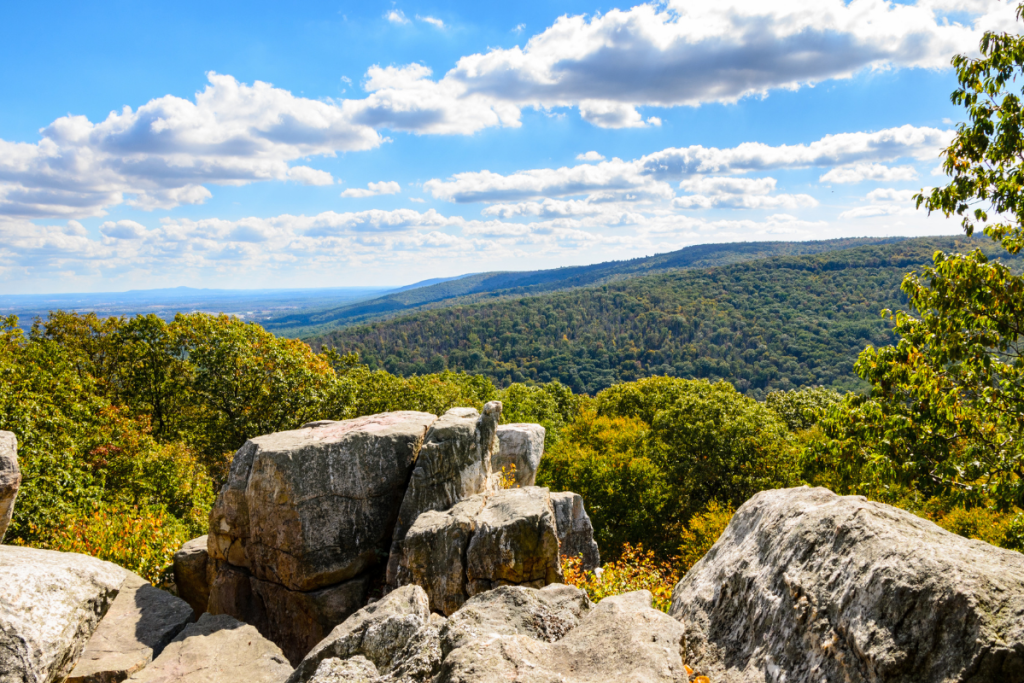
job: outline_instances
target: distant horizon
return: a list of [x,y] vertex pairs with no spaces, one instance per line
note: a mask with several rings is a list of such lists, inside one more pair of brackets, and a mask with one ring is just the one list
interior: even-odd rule
[[957,83],[949,61],[957,54],[975,55],[986,30],[1020,32],[1013,3],[1002,0],[896,0],[782,0],[769,2],[672,0],[606,7],[582,0],[494,5],[459,1],[438,5],[406,0],[345,5],[313,1],[293,8],[258,0],[243,6],[191,2],[126,6],[86,0],[57,13],[38,3],[13,5],[4,17],[9,27],[0,55],[0,292],[13,295],[119,292],[191,286],[202,289],[293,289],[383,287],[472,272],[546,269],[641,257],[704,243],[958,234],[958,222],[914,208],[913,194],[946,183],[940,156],[966,112],[948,100]]

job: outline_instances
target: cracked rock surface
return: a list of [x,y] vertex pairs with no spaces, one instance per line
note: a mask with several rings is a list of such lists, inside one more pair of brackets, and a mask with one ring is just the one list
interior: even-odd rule
[[760,492],[739,508],[717,543],[675,587],[671,612],[686,628],[687,663],[709,675],[717,683],[818,683],[825,680],[852,683],[1019,683],[1024,682],[1024,555],[954,535],[910,513],[856,496],[838,496],[825,488],[800,488]]

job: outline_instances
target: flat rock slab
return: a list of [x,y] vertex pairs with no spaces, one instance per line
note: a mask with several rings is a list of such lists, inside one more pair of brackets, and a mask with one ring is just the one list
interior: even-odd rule
[[17,456],[17,439],[12,432],[0,431],[0,543],[2,541],[13,514],[14,507],[21,480],[21,476]]
[[234,456],[227,484],[220,492],[210,515],[209,551],[211,558],[244,568],[261,580],[276,583],[294,591],[311,591],[353,578],[379,562],[388,551],[397,515],[420,447],[435,416],[425,413],[405,411],[375,415],[257,437],[246,442]]
[[115,599],[126,576],[125,570],[113,564],[84,555],[4,545],[0,545],[0,683],[51,683],[65,680],[86,644]]
[[205,535],[185,543],[174,555],[173,564],[176,588],[179,596],[191,605],[196,619],[207,610],[212,580],[213,563],[209,562],[208,549],[208,536]]
[[517,486],[522,487],[535,485],[537,472],[543,455],[546,430],[540,424],[522,423],[499,425],[497,431],[499,446],[492,455],[491,466],[494,473],[512,472],[514,467],[514,481]]
[[421,514],[404,539],[397,577],[398,583],[422,585],[429,597],[431,609],[451,616],[469,597],[503,585],[520,585],[539,588],[562,580],[555,518],[548,489],[537,486],[477,495],[460,502],[446,512],[430,511]]
[[840,497],[824,488],[801,488],[761,492],[741,506],[713,548],[698,562],[675,588],[671,612],[686,628],[687,663],[717,683],[842,681],[852,683],[1024,682],[1024,555],[954,535],[908,512],[855,496]]
[[204,614],[197,622],[186,627],[151,664],[127,680],[136,683],[282,683],[293,670],[278,647],[261,636],[253,626],[244,624],[226,615]]
[[118,595],[84,649],[66,683],[114,683],[124,680],[147,665],[162,652],[164,648],[192,619],[192,609],[185,601],[154,587],[137,575],[127,571],[127,576]]

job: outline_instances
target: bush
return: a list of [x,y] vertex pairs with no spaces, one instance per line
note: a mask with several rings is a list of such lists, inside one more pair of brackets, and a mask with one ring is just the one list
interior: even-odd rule
[[641,545],[625,544],[620,551],[618,560],[605,564],[600,572],[583,571],[580,567],[581,558],[563,558],[563,570],[565,583],[586,591],[590,598],[596,602],[606,597],[639,590],[649,590],[653,596],[653,607],[667,613],[671,605],[672,592],[680,577],[671,564],[658,560],[652,551],[645,551]]
[[705,506],[704,510],[691,518],[683,532],[677,563],[680,572],[684,574],[690,570],[711,548],[725,530],[734,513],[733,509],[729,507],[723,507],[716,501],[711,501]]

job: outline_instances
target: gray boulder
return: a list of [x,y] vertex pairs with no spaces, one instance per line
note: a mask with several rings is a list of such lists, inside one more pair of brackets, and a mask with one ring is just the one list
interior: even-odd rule
[[126,572],[127,576],[115,600],[86,645],[66,683],[113,683],[124,680],[150,663],[164,648],[192,619],[192,608],[184,601],[152,586],[134,573]]
[[205,535],[187,542],[173,556],[173,567],[176,587],[178,595],[192,606],[196,620],[207,609],[214,565],[208,561],[208,537]]
[[324,661],[331,659],[346,659],[360,655],[369,659],[375,668],[385,672],[391,668],[394,658],[406,645],[412,635],[428,622],[429,612],[427,594],[418,586],[405,586],[389,593],[383,598],[366,606],[338,625],[302,659],[289,679],[289,683],[304,683],[312,678]]
[[581,568],[592,571],[600,566],[600,555],[598,546],[594,539],[594,530],[590,519],[586,512],[582,497],[578,494],[570,492],[551,493],[551,501],[555,513],[560,555],[564,557],[581,557]]
[[339,659],[335,658],[323,660],[317,669],[314,676],[310,679],[311,683],[372,683],[378,679],[378,671],[374,664],[364,657],[358,655],[349,659]]
[[401,545],[410,528],[424,512],[449,510],[455,504],[471,496],[493,490],[491,459],[497,447],[496,430],[502,407],[500,402],[494,401],[486,404],[482,415],[472,408],[456,408],[448,411],[433,424],[420,451],[403,499],[394,530],[387,572],[387,581],[391,587],[397,586],[398,559],[401,555]]
[[397,583],[422,585],[429,596],[431,609],[451,616],[469,597],[502,585],[519,585],[539,588],[562,580],[554,513],[547,488],[528,487],[472,496],[445,512],[429,511],[421,514],[406,536],[398,563]]
[[612,681],[655,683],[684,683],[689,680],[681,658],[683,627],[667,615],[651,607],[652,595],[645,590],[634,593],[606,598],[582,617],[578,626],[553,643],[522,634],[488,633],[472,640],[452,651],[446,656],[436,679],[437,683],[503,683],[513,680],[546,683],[569,681],[576,683],[606,683]]
[[796,683],[828,681],[905,683],[988,682],[1019,683],[1024,681],[1024,555],[954,535],[908,512],[853,496],[840,497],[825,489],[802,488],[761,492],[742,505],[719,540],[675,588],[671,612],[686,628],[687,663],[721,683],[781,681]]
[[17,457],[17,439],[13,433],[5,431],[0,431],[0,542],[2,542],[6,531],[12,517],[16,498],[21,482],[21,475]]
[[277,646],[261,636],[253,626],[244,624],[226,615],[203,614],[197,622],[189,625],[174,639],[152,663],[128,679],[132,683],[282,683],[292,671],[291,667]]
[[125,571],[114,564],[83,555],[4,545],[0,545],[0,683],[51,683],[65,680],[86,644],[115,599],[126,575]]
[[545,430],[540,424],[508,424],[497,427],[498,447],[492,454],[491,467],[494,473],[511,472],[514,466],[516,486],[522,487],[535,485],[537,472],[544,452]]
[[428,622],[413,634],[404,647],[394,658],[392,671],[388,674],[390,679],[387,683],[429,683],[438,672],[443,658],[441,646],[441,632],[448,621],[436,613],[431,613]]

